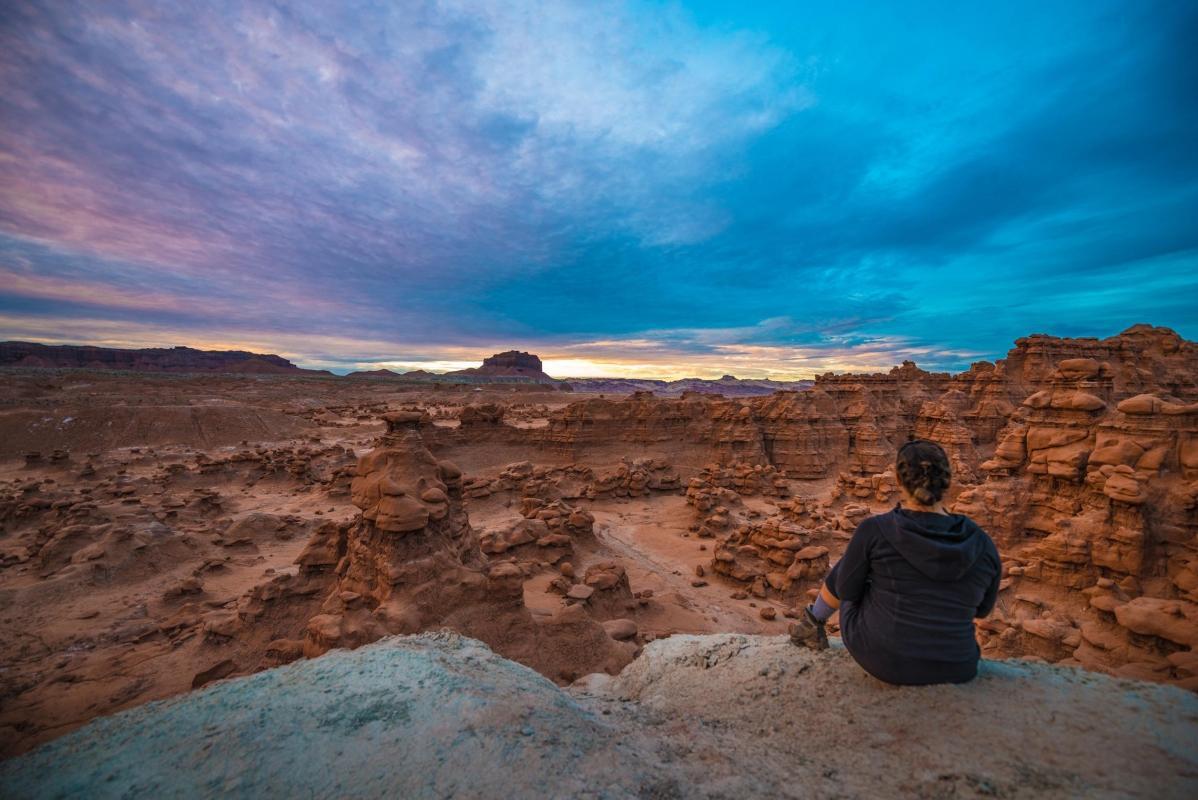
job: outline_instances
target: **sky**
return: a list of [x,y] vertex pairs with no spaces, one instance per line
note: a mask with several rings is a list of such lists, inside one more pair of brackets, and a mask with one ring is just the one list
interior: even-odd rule
[[512,347],[539,353],[554,376],[805,378],[828,371],[878,371],[910,358],[926,368],[956,370],[1003,354],[1029,333],[1106,337],[1143,321],[1198,339],[1198,11],[1195,2],[853,2],[528,2],[521,0],[416,2],[6,2],[0,5],[0,339],[133,347],[182,345],[279,353],[307,367],[455,370]]

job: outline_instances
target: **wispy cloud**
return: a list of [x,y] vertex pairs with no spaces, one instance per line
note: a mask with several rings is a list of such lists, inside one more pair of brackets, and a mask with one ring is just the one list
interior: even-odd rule
[[1198,268],[1198,67],[1192,47],[1198,16],[1191,4],[1012,3],[997,7],[868,5],[868,13],[820,4],[744,5],[433,0],[353,3],[33,3],[13,1],[0,9],[0,303],[2,337],[65,336],[156,344],[218,342],[283,351],[319,365],[458,363],[510,345],[535,350],[566,369],[797,375],[825,369],[885,367],[908,356],[945,368],[1001,354],[1014,337],[1035,330],[1102,336],[1144,320],[1198,334]]

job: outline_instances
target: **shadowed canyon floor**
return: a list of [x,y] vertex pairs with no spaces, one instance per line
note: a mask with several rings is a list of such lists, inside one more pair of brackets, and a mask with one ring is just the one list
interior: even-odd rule
[[[625,682],[685,634],[783,634],[789,617],[805,604],[861,519],[895,504],[893,453],[911,435],[940,441],[953,460],[952,508],[975,518],[998,542],[1005,570],[998,609],[979,625],[979,642],[987,658],[1046,662],[1178,686],[1174,698],[1198,685],[1198,348],[1167,329],[1137,326],[1109,339],[1020,338],[1006,359],[955,375],[927,373],[908,363],[882,374],[822,376],[808,389],[752,397],[596,395],[534,385],[461,385],[302,375],[133,374],[85,370],[9,369],[0,390],[0,754],[14,756],[113,712],[394,635],[450,628],[564,686],[599,672]],[[996,768],[988,772],[903,778],[902,792],[918,796],[985,795],[977,781],[998,781],[998,796],[1023,796],[1037,779]],[[1009,664],[990,668],[1064,687],[1080,681],[1100,695],[1157,691],[1089,676]],[[1118,795],[1097,766],[1046,780],[1045,790],[1075,797],[1078,786]],[[811,741],[787,743],[775,732],[757,743],[812,759]],[[839,654],[834,680],[867,680]],[[782,777],[760,776],[761,785],[728,783],[772,792]],[[750,650],[775,658],[769,640],[748,639]],[[1083,730],[1076,746],[1108,747]],[[632,767],[622,791],[644,788]]]

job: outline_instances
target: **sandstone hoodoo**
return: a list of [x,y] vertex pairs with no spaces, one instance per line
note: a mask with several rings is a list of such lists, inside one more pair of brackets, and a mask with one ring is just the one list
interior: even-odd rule
[[[310,657],[337,647],[356,647],[386,635],[450,627],[489,643],[496,650],[554,677],[573,677],[595,671],[616,670],[633,657],[633,646],[618,645],[581,607],[568,607],[539,624],[524,605],[523,590],[527,567],[510,558],[492,560],[483,554],[463,505],[461,471],[449,461],[438,461],[425,446],[419,432],[419,414],[397,414],[388,416],[389,431],[377,447],[360,460],[351,487],[351,499],[361,512],[356,522],[342,533],[342,540],[322,546],[343,554],[332,572],[337,578],[322,608],[306,625],[304,653]],[[571,524],[561,530],[579,533],[589,532],[589,521],[570,512],[560,516]],[[551,547],[549,526],[535,542],[541,549]],[[570,533],[559,533],[561,543],[569,545]]]

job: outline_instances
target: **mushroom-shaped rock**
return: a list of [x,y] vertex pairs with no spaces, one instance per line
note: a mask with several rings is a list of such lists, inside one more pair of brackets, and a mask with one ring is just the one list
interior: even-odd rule
[[401,432],[405,430],[413,430],[418,429],[424,417],[423,412],[416,410],[403,410],[384,414],[382,418],[388,427],[388,432],[393,434]]
[[1161,410],[1162,401],[1154,395],[1148,394],[1141,394],[1125,399],[1117,404],[1117,411],[1131,415],[1149,415],[1157,413]]
[[1094,358],[1071,358],[1062,360],[1058,365],[1058,371],[1062,378],[1073,380],[1081,380],[1093,378],[1099,375],[1102,365]]
[[1117,471],[1108,477],[1103,486],[1104,494],[1114,500],[1126,503],[1138,505],[1144,503],[1147,499],[1147,494],[1142,484],[1131,474]]
[[566,594],[567,599],[578,601],[586,601],[593,595],[595,590],[591,587],[584,584],[574,584]]
[[633,620],[625,618],[619,618],[606,621],[602,623],[605,630],[611,638],[621,641],[632,639],[638,634],[638,626]]
[[378,503],[375,519],[376,526],[381,530],[397,533],[411,532],[424,528],[428,523],[430,516],[429,509],[423,504],[407,495],[387,496]]
[[490,566],[488,570],[488,576],[492,579],[505,579],[516,578],[523,579],[523,572],[518,565],[510,561],[504,561]]
[[1098,466],[1109,464],[1114,465],[1135,465],[1145,452],[1144,447],[1132,440],[1112,437],[1099,440],[1098,446],[1091,454],[1088,461],[1089,465]]
[[614,588],[625,580],[625,571],[623,567],[612,562],[602,562],[587,569],[584,580],[585,584],[599,590],[605,590]]
[[1041,390],[1029,396],[1023,401],[1023,405],[1032,408],[1045,408],[1049,407],[1052,401],[1052,392],[1048,390]]
[[1055,408],[1076,410],[1093,412],[1106,408],[1106,403],[1100,398],[1087,392],[1078,391],[1074,392],[1063,392],[1054,394],[1050,403],[1051,407]]
[[829,549],[823,546],[807,546],[796,552],[793,559],[795,562],[815,560],[828,555]]
[[445,491],[437,487],[430,487],[422,492],[420,499],[424,502],[429,503],[445,503],[449,501]]
[[1121,625],[1137,633],[1156,636],[1184,646],[1198,646],[1198,604],[1188,602],[1147,597],[1139,597],[1115,609],[1115,617]]

